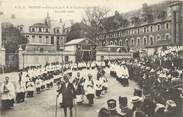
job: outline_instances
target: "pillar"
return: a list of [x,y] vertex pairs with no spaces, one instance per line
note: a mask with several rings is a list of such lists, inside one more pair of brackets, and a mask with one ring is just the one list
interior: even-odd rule
[[0,23],[0,65],[3,65],[4,67],[5,63],[5,49],[3,45],[2,47],[2,32],[1,21]]
[[21,46],[20,46],[18,50],[18,64],[19,70],[24,68],[24,61],[23,50]]
[[176,45],[181,43],[181,27],[182,23],[181,18],[181,11],[182,3],[180,1],[177,1],[173,2],[171,5],[170,3],[171,12],[172,16],[171,14],[172,20],[172,38],[173,36],[172,41],[175,45],[176,43]]

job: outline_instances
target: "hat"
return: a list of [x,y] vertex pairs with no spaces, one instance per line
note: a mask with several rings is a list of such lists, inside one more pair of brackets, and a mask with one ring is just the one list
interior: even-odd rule
[[156,71],[153,69],[150,70],[151,74],[152,73]]
[[142,90],[140,89],[134,89],[134,91],[133,95],[136,96],[142,97]]
[[165,108],[166,107],[162,104],[158,103],[156,105],[155,111],[156,113],[163,112],[164,112]]
[[135,103],[143,101],[142,100],[139,96],[135,96],[133,97],[132,98],[132,103]]
[[116,108],[116,100],[114,99],[110,99],[107,101],[108,109],[111,110],[115,110]]
[[122,106],[126,106],[127,104],[127,100],[128,102],[127,97],[123,97],[119,96],[119,104]]
[[167,100],[166,103],[166,105],[172,107],[176,107],[176,105],[175,101],[171,100]]

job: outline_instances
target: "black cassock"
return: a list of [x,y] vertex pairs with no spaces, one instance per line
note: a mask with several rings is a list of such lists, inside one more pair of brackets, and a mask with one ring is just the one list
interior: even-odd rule
[[62,93],[63,103],[63,107],[70,107],[68,108],[73,107],[73,99],[76,98],[76,95],[74,87],[72,83],[68,83],[67,87],[65,83],[63,84],[62,84],[61,88],[57,91],[60,93]]

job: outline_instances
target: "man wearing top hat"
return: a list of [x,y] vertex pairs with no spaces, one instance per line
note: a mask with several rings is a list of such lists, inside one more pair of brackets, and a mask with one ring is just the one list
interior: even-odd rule
[[109,112],[110,112],[110,117],[124,117],[122,115],[118,113],[116,109],[117,105],[116,104],[116,100],[114,99],[109,99],[108,101],[107,99],[107,104]]
[[120,95],[119,100],[120,114],[124,117],[132,117],[132,111],[128,106],[128,102],[127,97],[121,97]]
[[142,98],[138,96],[134,96],[133,98],[132,96],[132,102],[133,106],[132,110],[133,112],[132,117],[146,117],[146,114],[142,111],[141,107],[142,103]]
[[73,106],[73,102],[76,97],[75,89],[74,88],[73,84],[69,82],[70,75],[69,77],[69,75],[65,75],[64,78],[64,85],[63,83],[58,91],[60,93],[56,96],[59,96],[59,94],[62,94],[62,103],[63,101],[62,105],[63,103],[64,113],[65,117],[67,117],[67,108],[69,108],[70,112],[70,117],[74,116],[73,115],[72,110]]

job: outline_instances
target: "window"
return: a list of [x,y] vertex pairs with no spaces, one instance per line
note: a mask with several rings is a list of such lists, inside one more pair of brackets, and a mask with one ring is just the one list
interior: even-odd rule
[[161,39],[160,35],[157,35],[156,39],[157,37],[157,40],[161,40]]
[[39,36],[39,38],[42,38],[42,36]]
[[137,32],[139,35],[139,31],[140,32],[139,27]]
[[42,48],[40,48],[40,52],[43,52],[45,50]]
[[29,36],[30,35],[26,35],[27,39]]
[[144,45],[148,44],[147,43],[147,38],[145,36],[144,41]]
[[57,33],[59,33],[59,29],[57,29]]
[[150,31],[153,32],[153,26],[150,26]]
[[36,29],[32,28],[32,32],[35,32],[35,30]]
[[139,47],[140,43],[140,39],[137,39],[137,44]]
[[128,47],[129,43],[128,40],[126,40],[126,44]]
[[48,38],[48,36],[45,37]]
[[153,45],[153,37],[150,37],[150,45]]
[[144,27],[144,33],[146,33],[146,27]]
[[113,43],[114,42],[110,41],[110,45],[113,45]]
[[32,38],[35,38],[35,35],[32,35]]
[[160,31],[160,25],[158,23],[157,27],[157,30]]
[[54,44],[54,37],[52,35],[51,40],[51,44]]
[[57,36],[57,39],[59,39],[59,36]]
[[48,29],[46,27],[46,31],[48,34]]
[[133,47],[134,43],[134,39],[131,39],[131,44]]
[[169,40],[170,39],[170,35],[168,34],[166,34],[165,37],[166,40]]
[[166,23],[166,29],[169,29],[169,23]]
[[39,28],[39,32],[42,32],[42,30],[43,29]]

